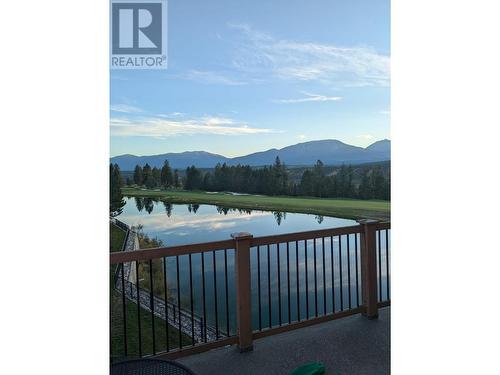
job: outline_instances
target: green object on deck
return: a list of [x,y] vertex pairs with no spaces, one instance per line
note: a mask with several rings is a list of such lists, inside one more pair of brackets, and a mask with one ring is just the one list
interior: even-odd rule
[[318,362],[311,362],[313,363],[308,363],[299,367],[292,371],[289,375],[320,375],[325,373],[325,367],[322,363]]

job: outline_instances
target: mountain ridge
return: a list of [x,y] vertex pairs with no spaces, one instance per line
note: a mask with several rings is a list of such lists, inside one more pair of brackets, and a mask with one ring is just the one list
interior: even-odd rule
[[168,153],[145,156],[138,156],[130,154],[119,155],[111,158],[111,163],[117,163],[122,171],[133,170],[136,165],[144,166],[147,162],[151,167],[161,167],[165,160],[169,160],[170,165],[174,168],[182,169],[192,165],[201,168],[212,168],[218,163],[226,163],[230,165],[243,164],[253,166],[259,166],[272,164],[277,156],[285,163],[289,165],[312,165],[319,159],[326,165],[354,164],[390,160],[390,140],[384,139],[375,142],[365,148],[357,146],[350,145],[335,139],[325,139],[298,143],[278,149],[274,148],[232,158],[217,154],[204,151],[186,151],[178,153]]

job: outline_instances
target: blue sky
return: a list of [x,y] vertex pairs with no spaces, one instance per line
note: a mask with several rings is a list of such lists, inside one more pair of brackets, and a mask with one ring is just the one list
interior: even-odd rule
[[110,112],[111,156],[123,154],[149,155],[171,152],[202,150],[229,156],[236,156],[316,139],[338,139],[344,142],[364,147],[378,140],[390,137],[390,2],[375,0],[313,0],[236,1],[232,0],[168,0],[168,54],[169,66],[167,70],[111,70]]

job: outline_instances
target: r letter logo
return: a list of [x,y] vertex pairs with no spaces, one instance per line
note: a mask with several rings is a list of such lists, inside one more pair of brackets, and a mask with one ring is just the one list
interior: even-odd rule
[[111,0],[111,69],[166,69],[167,65],[166,49],[167,29],[167,5],[166,0],[136,0],[132,1],[126,0]]

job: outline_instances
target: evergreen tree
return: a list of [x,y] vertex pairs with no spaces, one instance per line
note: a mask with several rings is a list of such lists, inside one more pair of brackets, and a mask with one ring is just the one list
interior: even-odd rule
[[171,187],[173,185],[174,181],[172,170],[169,164],[168,160],[165,160],[164,164],[161,170],[161,186],[166,189],[167,188]]
[[156,188],[161,186],[161,170],[156,167],[155,166],[152,170],[153,181],[154,185],[153,187]]
[[299,187],[300,194],[302,195],[309,196],[313,196],[314,194],[315,189],[314,182],[314,176],[312,171],[310,170],[305,170],[302,175]]
[[181,187],[181,183],[178,171],[176,168],[174,171],[173,183],[175,188],[179,188]]
[[141,168],[139,165],[136,165],[134,172],[133,178],[136,185],[141,186],[143,183],[142,169]]
[[110,216],[114,217],[121,214],[126,203],[121,192],[122,182],[119,166],[116,164],[110,164]]
[[200,189],[202,188],[202,184],[203,182],[201,172],[194,165],[192,166],[187,168],[186,171],[185,185],[185,189],[190,190],[195,190]]
[[369,173],[370,171],[369,170],[364,172],[360,183],[358,189],[358,198],[363,199],[371,199],[372,197],[372,191],[370,181]]
[[209,173],[211,172],[206,172],[203,178],[203,189],[208,191],[212,191],[213,190],[212,181],[212,175]]
[[143,182],[143,183],[146,187],[146,188],[150,189],[154,188],[155,184],[153,176],[151,167],[146,163],[142,170]]

